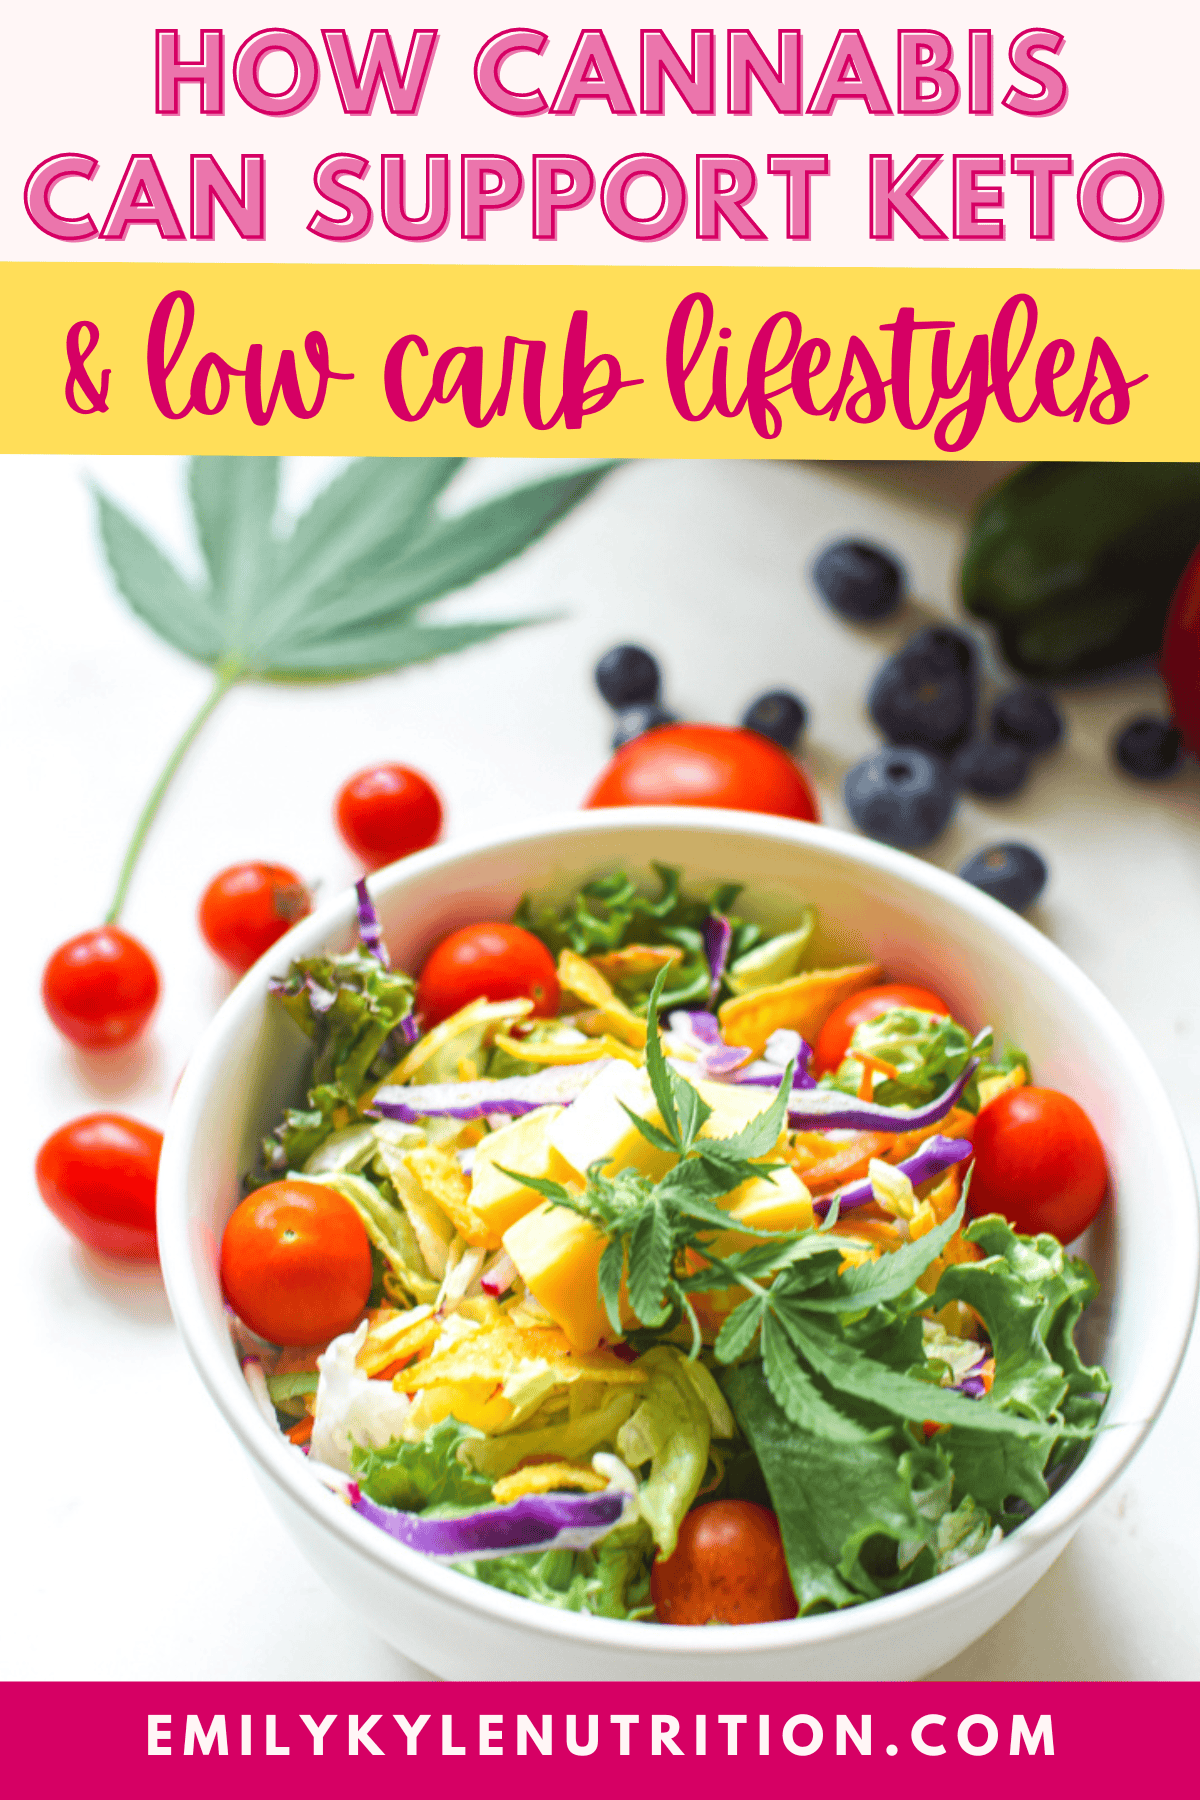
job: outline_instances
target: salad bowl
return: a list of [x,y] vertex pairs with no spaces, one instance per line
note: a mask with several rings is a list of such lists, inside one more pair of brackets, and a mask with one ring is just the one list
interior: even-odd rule
[[172,1106],[159,1176],[158,1225],[162,1267],[178,1326],[205,1386],[240,1441],[273,1508],[313,1568],[371,1629],[421,1665],[448,1679],[862,1679],[918,1677],[938,1667],[995,1624],[1038,1580],[1136,1452],[1165,1402],[1189,1336],[1200,1270],[1200,1224],[1189,1154],[1148,1057],[1111,1005],[1064,954],[1028,923],[960,880],[919,860],[843,832],[772,817],[697,809],[625,808],[549,818],[485,840],[450,844],[417,854],[372,876],[371,891],[394,964],[413,970],[445,934],[482,918],[507,918],[525,893],[563,900],[594,874],[621,867],[640,877],[654,861],[680,865],[689,887],[740,880],[739,912],[780,931],[803,901],[818,907],[826,961],[871,958],[895,980],[934,986],[971,1028],[991,1024],[1029,1054],[1038,1084],[1068,1091],[1094,1120],[1112,1173],[1110,1200],[1080,1245],[1101,1286],[1077,1333],[1086,1359],[1105,1363],[1113,1385],[1101,1427],[1080,1465],[1037,1512],[986,1553],[923,1583],[858,1606],[785,1622],[711,1629],[605,1619],[540,1606],[424,1558],[375,1528],[312,1478],[301,1454],[265,1421],[242,1375],[224,1307],[218,1267],[220,1240],[262,1136],[302,1089],[306,1043],[270,996],[269,985],[297,957],[353,944],[356,901],[350,890],[296,926],[244,977],[199,1042]]

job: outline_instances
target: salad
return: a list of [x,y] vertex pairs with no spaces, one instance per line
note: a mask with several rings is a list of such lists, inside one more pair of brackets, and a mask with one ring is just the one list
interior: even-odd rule
[[738,886],[691,896],[678,870],[656,865],[659,892],[648,895],[621,871],[588,882],[566,906],[523,901],[513,921],[473,925],[438,944],[416,979],[392,966],[365,883],[359,883],[359,941],[351,951],[297,960],[273,992],[312,1045],[307,1092],[266,1141],[223,1239],[222,1276],[245,1375],[263,1410],[320,1479],[379,1530],[471,1577],[544,1604],[610,1618],[738,1624],[852,1606],[929,1579],[982,1553],[1037,1509],[1078,1464],[1101,1417],[1109,1381],[1076,1352],[1073,1327],[1098,1288],[1090,1268],[1063,1248],[1104,1198],[1104,1158],[1086,1115],[1066,1096],[1034,1087],[1026,1057],[957,1022],[937,993],[892,985],[875,962],[816,967],[815,909],[798,904],[788,930],[773,934],[737,912]]

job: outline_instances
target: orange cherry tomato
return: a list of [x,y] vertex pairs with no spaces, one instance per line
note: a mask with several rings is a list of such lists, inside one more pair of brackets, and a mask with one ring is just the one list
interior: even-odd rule
[[622,747],[607,766],[584,803],[587,808],[661,804],[725,808],[778,815],[819,823],[819,803],[803,772],[784,750],[756,731],[707,724],[665,726],[649,732]]
[[163,1134],[139,1121],[117,1113],[94,1113],[75,1119],[52,1133],[39,1150],[35,1170],[40,1196],[62,1224],[89,1248],[110,1256],[141,1262],[157,1262],[155,1192]]
[[221,1276],[225,1294],[236,1313],[252,1330],[277,1345],[320,1345],[354,1326],[364,1310],[372,1288],[373,1268],[367,1234],[354,1208],[340,1195],[319,1183],[291,1179],[262,1188],[238,1205],[226,1226],[221,1249]]
[[160,977],[153,958],[138,940],[117,925],[106,925],[81,933],[55,949],[43,972],[42,996],[45,1009],[58,1030],[72,1042],[89,1051],[123,1048],[143,1030],[158,1003]]
[[1107,1191],[1108,1173],[1103,1148],[1088,1115],[1072,1098],[1055,1090],[1025,1086],[1004,1091],[980,1111],[974,1129],[974,1169],[967,1203],[973,1216],[999,1212],[1021,1233],[1050,1233],[1067,1244],[1088,1227],[1099,1211]]
[[775,1513],[763,1506],[742,1500],[717,1500],[695,1507],[683,1519],[675,1551],[669,1558],[656,1560],[651,1571],[651,1594],[658,1620],[669,1625],[746,1624],[792,1619],[798,1611]]
[[199,903],[198,916],[201,933],[214,953],[239,973],[244,973],[291,925],[311,911],[311,899],[301,877],[285,866],[261,862],[249,862],[231,866],[218,874],[207,887]]
[[433,844],[440,834],[443,815],[440,798],[430,782],[419,772],[404,765],[386,762],[360,771],[345,782],[336,796],[334,813],[336,826],[348,847],[372,870]]
[[903,984],[886,984],[856,993],[843,1002],[829,1015],[820,1031],[814,1051],[813,1072],[818,1075],[837,1069],[846,1055],[853,1034],[858,1025],[894,1008],[905,1007],[940,1015],[949,1015],[951,1009],[940,996],[930,990]]
[[502,922],[482,922],[459,929],[436,946],[426,961],[418,981],[416,1006],[427,1030],[477,998],[495,1001],[523,998],[533,1000],[533,1017],[557,1017],[560,993],[554,959],[541,940],[519,926]]

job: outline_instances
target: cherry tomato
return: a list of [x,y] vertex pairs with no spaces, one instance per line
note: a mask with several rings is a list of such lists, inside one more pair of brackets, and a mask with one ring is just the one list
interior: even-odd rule
[[1174,720],[1191,750],[1200,755],[1200,551],[1196,552],[1185,570],[1173,599],[1166,626],[1162,649],[1161,668],[1171,701]]
[[589,808],[659,804],[729,808],[819,822],[820,814],[817,798],[799,767],[785,751],[756,731],[706,724],[663,726],[633,740],[614,755],[584,803]]
[[352,1205],[327,1186],[302,1180],[285,1180],[260,1189],[237,1206],[226,1227],[221,1247],[221,1277],[226,1297],[241,1320],[262,1337],[280,1345],[320,1345],[352,1327],[365,1309],[372,1285],[372,1262],[367,1234]]
[[124,1259],[156,1263],[155,1190],[163,1136],[157,1130],[118,1113],[94,1113],[78,1118],[53,1133],[40,1148],[34,1169],[43,1201],[65,1227],[92,1250]]
[[133,1040],[146,1025],[159,999],[160,981],[157,965],[139,941],[116,925],[107,925],[81,933],[58,947],[47,962],[42,979],[42,998],[47,1013],[61,1033],[80,1047],[91,1050],[118,1049]]
[[462,928],[441,941],[426,960],[417,985],[416,1007],[428,1029],[476,999],[501,1000],[527,998],[533,1001],[533,1017],[557,1017],[560,994],[555,961],[541,941],[526,930],[510,923],[483,922]]
[[894,1008],[907,1007],[939,1015],[949,1015],[950,1009],[941,997],[930,990],[903,984],[886,984],[859,992],[846,999],[828,1016],[818,1036],[813,1058],[813,1072],[819,1075],[838,1068],[846,1054],[853,1034],[858,1025]]
[[348,780],[339,791],[335,804],[335,822],[347,846],[372,870],[433,844],[439,836],[443,817],[440,797],[426,778],[414,769],[390,762],[362,770]]
[[257,861],[230,866],[214,877],[201,898],[197,915],[201,932],[214,953],[239,973],[245,972],[291,925],[311,911],[311,899],[301,877],[285,866]]
[[651,1595],[659,1622],[675,1625],[746,1624],[792,1619],[798,1611],[775,1514],[766,1507],[741,1500],[718,1500],[698,1506],[684,1517],[674,1553],[669,1558],[656,1560],[651,1571]]
[[967,1203],[974,1217],[993,1212],[1003,1215],[1022,1233],[1048,1232],[1068,1244],[1092,1222],[1105,1198],[1108,1177],[1103,1147],[1086,1113],[1072,1098],[1054,1090],[1025,1086],[1004,1091],[979,1112],[973,1135],[975,1164]]

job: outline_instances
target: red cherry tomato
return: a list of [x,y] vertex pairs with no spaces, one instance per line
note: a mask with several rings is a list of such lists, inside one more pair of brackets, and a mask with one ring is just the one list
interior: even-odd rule
[[198,914],[201,932],[214,953],[239,973],[245,972],[291,925],[311,911],[311,898],[300,876],[285,866],[260,862],[233,865],[216,875],[201,897]]
[[746,1624],[792,1619],[798,1611],[775,1514],[766,1507],[740,1500],[719,1500],[698,1506],[684,1517],[675,1551],[669,1558],[656,1560],[651,1571],[651,1595],[659,1622],[675,1625]]
[[999,1212],[1021,1233],[1050,1233],[1067,1244],[1091,1223],[1104,1201],[1108,1178],[1103,1147],[1087,1115],[1071,1097],[1053,1090],[1027,1086],[1006,1090],[979,1112],[974,1131],[974,1167],[967,1205],[974,1216]]
[[163,1136],[158,1131],[131,1118],[115,1113],[94,1113],[79,1118],[58,1129],[42,1145],[35,1164],[36,1183],[46,1205],[66,1228],[89,1248],[114,1257],[156,1263],[155,1190]]
[[777,745],[754,731],[717,725],[698,724],[661,727],[645,734],[619,749],[583,803],[589,808],[659,804],[730,808],[820,822],[818,799],[797,764]]
[[443,813],[440,798],[428,780],[415,769],[391,763],[364,769],[349,779],[340,789],[335,804],[335,822],[347,846],[372,870],[433,844],[440,834]]
[[526,930],[509,923],[483,922],[462,928],[439,943],[427,959],[417,984],[416,1007],[428,1029],[477,998],[495,1001],[522,998],[533,1000],[533,1016],[549,1018],[557,1016],[560,993],[555,961],[541,941]]
[[79,934],[58,947],[47,962],[42,979],[42,998],[47,1013],[61,1033],[80,1047],[91,1050],[118,1049],[133,1040],[146,1025],[159,999],[160,981],[157,965],[140,942],[116,925],[107,925]]
[[846,1054],[852,1037],[857,1026],[893,1008],[904,1007],[940,1015],[949,1015],[951,1009],[936,993],[919,987],[902,984],[888,984],[864,990],[847,998],[828,1016],[818,1036],[813,1058],[813,1072],[819,1075],[838,1068]]
[[221,1247],[221,1277],[225,1293],[236,1314],[259,1335],[279,1345],[320,1345],[352,1327],[365,1309],[372,1285],[372,1262],[367,1234],[352,1205],[327,1186],[302,1180],[285,1180],[260,1189],[237,1206],[226,1227]]
[[1185,570],[1173,599],[1166,626],[1162,649],[1161,668],[1171,701],[1173,717],[1189,748],[1200,755],[1200,553],[1198,549]]

